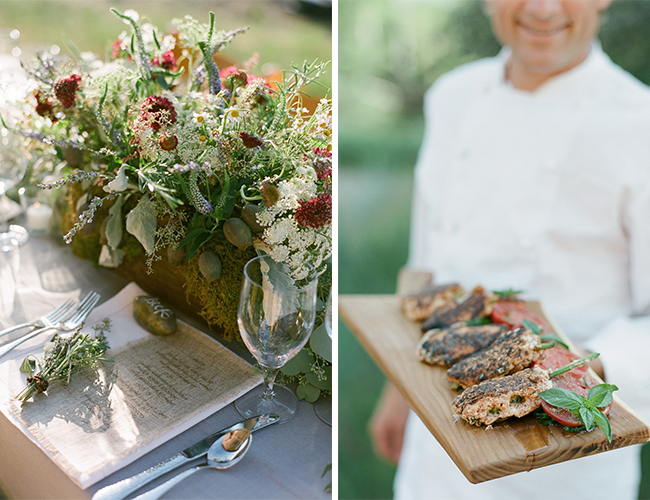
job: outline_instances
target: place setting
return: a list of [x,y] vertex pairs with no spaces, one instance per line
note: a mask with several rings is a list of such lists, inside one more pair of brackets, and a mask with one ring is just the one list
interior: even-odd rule
[[[10,497],[56,495],[95,499],[160,498],[173,489],[192,496],[221,484],[226,497],[328,497],[331,492],[332,384],[332,117],[326,63],[316,59],[287,69],[221,54],[221,50],[249,32],[250,26],[222,31],[218,15],[207,11],[202,18],[177,17],[163,31],[138,12],[112,8],[104,14],[121,25],[104,58],[87,51],[65,54],[53,44],[16,70],[13,91],[20,87],[19,98],[0,101],[0,243],[11,264],[0,271],[11,273],[11,284],[0,301],[4,330],[0,332],[0,424],[9,452],[0,462],[0,489]],[[17,481],[15,471],[38,466],[46,483]]]

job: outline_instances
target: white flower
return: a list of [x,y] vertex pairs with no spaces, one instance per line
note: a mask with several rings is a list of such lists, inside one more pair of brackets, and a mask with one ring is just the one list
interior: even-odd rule
[[[137,23],[140,17],[138,12],[132,9],[129,9],[125,10],[123,15],[132,19]],[[125,19],[123,22],[130,25],[130,22]]]
[[125,172],[125,168],[123,165],[118,171],[118,173],[116,177],[104,187],[104,191],[111,193],[114,192],[120,192],[126,190],[128,183],[128,179]]

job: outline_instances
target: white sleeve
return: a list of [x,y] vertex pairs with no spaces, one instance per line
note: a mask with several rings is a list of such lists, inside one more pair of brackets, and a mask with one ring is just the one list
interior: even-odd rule
[[632,295],[634,314],[650,314],[650,174],[640,181],[639,188],[632,190],[627,204],[625,216],[625,226],[628,233],[630,253],[630,287]]

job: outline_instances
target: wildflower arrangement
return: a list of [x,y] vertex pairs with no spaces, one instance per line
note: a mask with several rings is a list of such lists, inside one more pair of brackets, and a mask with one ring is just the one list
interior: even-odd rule
[[[317,86],[327,64],[316,61],[291,68],[275,83],[254,75],[254,61],[240,67],[219,68],[213,55],[247,28],[226,32],[216,31],[212,12],[206,25],[190,17],[173,20],[178,34],[165,34],[150,24],[140,22],[137,12],[110,10],[129,26],[112,44],[108,62],[90,53],[78,53],[75,59],[40,55],[35,65],[24,66],[35,84],[29,98],[30,108],[18,124],[5,126],[36,142],[34,150],[55,155],[63,164],[62,176],[41,186],[46,189],[64,189],[68,210],[63,222],[66,243],[84,239],[88,232],[99,233],[96,259],[101,266],[118,267],[134,253],[144,252],[150,273],[163,252],[180,265],[187,278],[186,291],[201,298],[204,318],[222,327],[227,335],[237,335],[236,308],[243,264],[256,254],[265,253],[288,266],[296,279],[301,279],[306,261],[319,269],[323,305],[330,287],[332,199],[331,100],[324,97],[311,112],[302,105],[305,88]],[[321,380],[329,362],[314,352],[309,371]]]

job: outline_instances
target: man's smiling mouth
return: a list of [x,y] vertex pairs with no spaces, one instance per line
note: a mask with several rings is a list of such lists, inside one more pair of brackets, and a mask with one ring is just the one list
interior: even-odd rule
[[551,36],[560,32],[567,28],[570,24],[565,24],[558,26],[550,28],[536,28],[526,24],[519,22],[517,24],[520,28],[529,33],[533,35],[540,36]]

